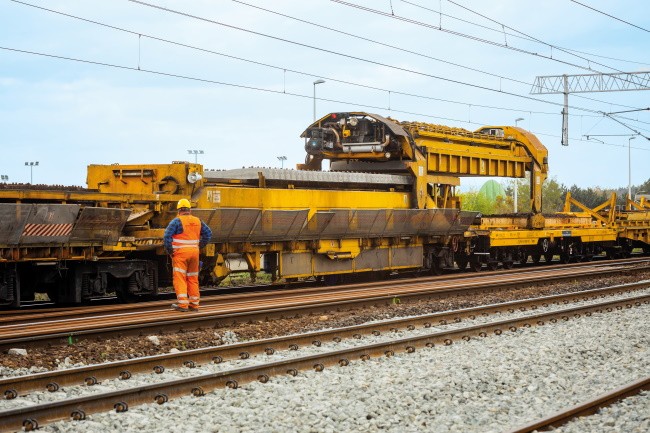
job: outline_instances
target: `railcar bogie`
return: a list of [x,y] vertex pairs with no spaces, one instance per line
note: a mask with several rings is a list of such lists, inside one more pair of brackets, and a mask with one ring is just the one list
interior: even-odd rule
[[115,296],[124,301],[133,301],[158,294],[158,279],[157,264],[152,261],[137,260],[117,260],[86,262],[32,262],[7,265],[0,271],[0,302],[5,305],[18,306],[22,302],[35,300],[37,294],[46,294],[50,301],[59,304],[77,304],[86,303],[94,299]]

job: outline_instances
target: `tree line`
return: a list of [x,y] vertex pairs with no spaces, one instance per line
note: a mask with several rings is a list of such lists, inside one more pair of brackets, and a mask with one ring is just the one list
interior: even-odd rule
[[[589,208],[593,208],[601,204],[610,198],[612,193],[616,193],[618,205],[624,206],[628,192],[628,187],[609,188],[593,187],[583,188],[576,185],[569,187],[559,183],[555,178],[548,178],[542,188],[542,207],[544,213],[552,213],[562,211],[567,193],[570,192],[572,197]],[[506,191],[506,197],[498,196],[493,200],[473,189],[460,193],[462,209],[479,211],[485,215],[509,214],[514,212],[514,195],[515,183],[517,184],[518,212],[525,213],[530,211],[530,187],[528,179],[516,179],[500,183]],[[633,198],[638,194],[650,194],[650,179],[639,185],[633,185],[631,189]]]

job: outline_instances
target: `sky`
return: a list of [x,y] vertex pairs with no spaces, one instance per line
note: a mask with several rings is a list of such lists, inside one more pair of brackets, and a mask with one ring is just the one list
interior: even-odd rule
[[[309,0],[176,0],[109,1],[57,0],[0,0],[0,144],[3,148],[0,173],[15,182],[68,185],[85,185],[87,164],[149,164],[195,159],[187,150],[203,150],[196,160],[211,169],[250,167],[294,167],[305,160],[302,133],[313,121],[315,101],[318,118],[331,112],[366,111],[401,120],[433,123],[475,130],[485,125],[515,125],[531,130],[549,150],[549,176],[566,185],[613,187],[627,186],[630,159],[632,183],[638,185],[650,177],[650,111],[632,111],[617,115],[618,122],[602,114],[649,107],[648,92],[632,91],[570,94],[569,99],[569,146],[560,145],[563,95],[530,95],[535,76],[650,71],[650,7],[645,0],[579,1],[619,19],[611,18],[571,0],[431,0]],[[484,180],[462,179],[465,189],[480,185]],[[27,167],[24,162],[37,162],[39,166]]]

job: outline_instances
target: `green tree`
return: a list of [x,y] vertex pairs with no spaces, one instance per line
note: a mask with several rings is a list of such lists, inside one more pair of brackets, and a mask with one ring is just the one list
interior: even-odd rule
[[[513,180],[506,181],[506,185],[504,185],[507,197],[514,197],[514,191],[515,183],[517,186],[517,197],[518,201],[517,208],[518,213],[525,213],[530,212],[531,205],[530,204],[530,187],[528,179],[511,179]],[[514,212],[514,200],[510,199],[513,203],[512,211]]]
[[549,179],[544,183],[542,193],[543,198],[542,203],[542,208],[544,212],[551,213],[559,212],[563,209],[567,188],[563,185],[558,183],[554,177]]
[[569,190],[571,193],[572,198],[580,202],[589,208],[593,208],[601,204],[609,198],[613,190],[606,191],[599,188],[589,188],[583,189],[577,186],[578,185],[573,185]]
[[481,194],[474,188],[470,188],[467,192],[459,194],[461,199],[461,208],[464,210],[478,211],[485,215],[490,215],[495,213],[495,203],[491,202],[487,197]]
[[[542,210],[546,213],[554,213],[562,210],[567,190],[565,186],[557,182],[556,178],[549,178],[544,183],[542,187]],[[530,187],[529,178],[523,179],[514,179],[508,182],[506,192],[508,196],[513,196],[515,183],[517,184],[518,194],[518,212],[523,213],[530,212],[531,207],[530,192]]]
[[636,192],[640,194],[650,194],[650,177],[649,179],[640,185],[636,188]]
[[[546,180],[542,188],[542,208],[545,213],[553,213],[562,211],[567,192],[571,192],[572,197],[591,209],[601,204],[610,198],[612,193],[617,193],[617,205],[624,205],[627,194],[627,187],[612,188],[588,187],[584,188],[574,185],[569,188],[558,182],[554,176]],[[502,182],[505,192],[505,197],[499,196],[492,200],[480,194],[474,189],[470,189],[465,193],[460,193],[462,209],[479,211],[486,215],[512,213],[514,209],[513,200],[515,182],[517,185],[518,213],[530,213],[530,190],[529,177],[521,179],[513,179]],[[637,186],[632,186],[632,194],[641,193],[650,194],[650,179]]]
[[493,200],[478,191],[474,188],[470,188],[467,192],[459,194],[461,199],[461,208],[464,210],[478,211],[485,215],[491,215],[509,213],[513,213],[513,201],[512,197],[499,195]]

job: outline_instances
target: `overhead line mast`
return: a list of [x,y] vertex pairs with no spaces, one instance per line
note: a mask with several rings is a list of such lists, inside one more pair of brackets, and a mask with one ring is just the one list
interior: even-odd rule
[[[568,74],[549,76],[537,76],[533,84],[530,94],[558,94],[562,93],[564,96],[564,106],[562,112],[562,145],[568,146],[568,93],[608,92],[619,91],[627,91],[650,90],[650,72],[620,72],[618,73],[602,73],[567,75]],[[602,113],[610,118],[609,114]]]

